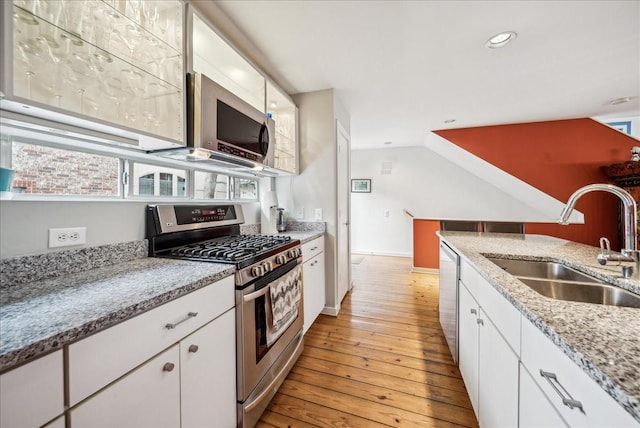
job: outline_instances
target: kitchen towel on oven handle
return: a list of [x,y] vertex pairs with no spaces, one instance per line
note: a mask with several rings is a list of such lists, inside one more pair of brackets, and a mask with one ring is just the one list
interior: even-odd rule
[[266,308],[267,318],[267,346],[271,346],[284,332],[297,317],[299,304],[301,297],[301,267],[299,265],[285,276],[269,285],[270,290],[267,294],[268,298],[265,303],[268,307]]

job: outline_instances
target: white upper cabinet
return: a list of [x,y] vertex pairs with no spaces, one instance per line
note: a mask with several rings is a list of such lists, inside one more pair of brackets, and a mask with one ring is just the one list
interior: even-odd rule
[[275,168],[295,174],[298,174],[297,137],[297,108],[290,98],[270,82],[267,82],[266,90],[267,100],[267,114],[271,115],[275,122],[275,137],[273,141],[275,142],[274,161]]
[[265,77],[258,71],[234,49],[204,21],[194,12],[192,27],[193,71],[204,74],[260,111],[265,113]]
[[[5,29],[4,46],[3,70],[8,71],[3,78],[2,89],[8,100],[41,108],[48,112],[57,112],[76,118],[97,122],[175,142],[184,142],[184,56],[183,52],[184,4],[177,0],[154,1],[150,0],[77,0],[71,1],[16,0],[2,4],[11,28]],[[56,120],[65,121],[64,116]]]

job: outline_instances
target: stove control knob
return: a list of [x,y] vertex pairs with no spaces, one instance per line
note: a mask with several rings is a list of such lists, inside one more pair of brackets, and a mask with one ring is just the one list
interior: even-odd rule
[[276,264],[283,265],[281,264],[285,264],[286,260],[286,257],[283,255],[277,255],[275,259]]
[[256,277],[258,277],[264,275],[264,271],[263,267],[260,266],[256,266],[251,268],[251,276]]
[[295,258],[299,256],[299,249],[295,248],[288,251],[287,256],[290,258]]
[[272,263],[270,262],[264,262],[261,266],[266,274],[266,272],[271,272],[272,270]]

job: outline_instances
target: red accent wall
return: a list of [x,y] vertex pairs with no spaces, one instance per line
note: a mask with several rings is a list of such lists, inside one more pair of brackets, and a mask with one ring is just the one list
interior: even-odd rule
[[[564,202],[577,189],[585,185],[600,182],[611,182],[601,170],[601,166],[629,161],[631,147],[638,144],[637,140],[590,119],[565,120],[433,131],[453,143],[559,200]],[[596,192],[584,196],[575,207],[585,214],[585,224],[565,226],[549,223],[527,223],[526,233],[550,235],[597,247],[600,236],[607,236],[618,250],[622,244],[618,240],[618,230],[617,197],[606,193]],[[430,221],[414,221],[414,267],[438,267],[438,241]]]
[[435,233],[440,229],[440,222],[436,220],[425,220],[413,219],[413,261],[414,267],[432,268],[436,269],[439,268],[439,240]]
[[[578,188],[587,184],[610,181],[601,170],[601,166],[630,160],[630,148],[637,144],[636,140],[591,119],[566,120],[433,131],[453,143],[559,200],[564,202]],[[527,233],[551,235],[597,247],[600,236],[607,236],[613,244],[618,240],[617,197],[606,193],[595,192],[582,197],[575,207],[585,214],[585,224],[565,226],[553,224],[527,224]]]

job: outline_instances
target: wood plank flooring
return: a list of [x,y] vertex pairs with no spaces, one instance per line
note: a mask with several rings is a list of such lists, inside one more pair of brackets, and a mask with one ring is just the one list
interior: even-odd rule
[[366,255],[361,263],[352,265],[354,287],[344,300],[338,317],[320,316],[306,334],[303,353],[256,426],[261,427],[366,427],[387,426],[410,427],[478,427],[477,422],[458,369],[454,364],[438,321],[438,275],[411,273],[411,259]]

